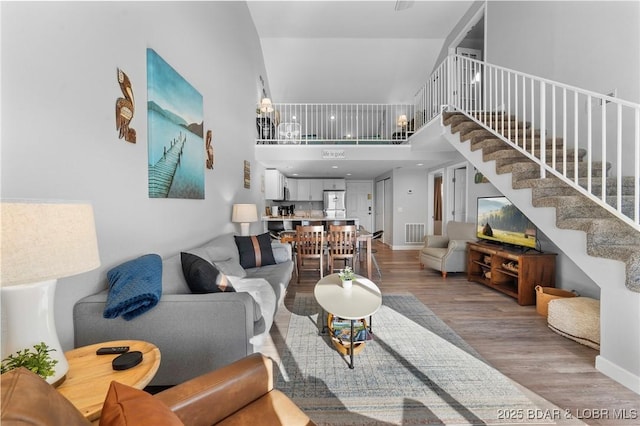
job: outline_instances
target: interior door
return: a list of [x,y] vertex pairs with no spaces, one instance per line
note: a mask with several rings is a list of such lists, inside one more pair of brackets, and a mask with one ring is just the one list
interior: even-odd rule
[[384,181],[377,181],[376,184],[375,198],[374,203],[375,207],[374,230],[384,230],[384,201],[385,197],[384,186]]
[[384,192],[385,196],[384,203],[384,232],[382,240],[385,244],[392,245],[393,243],[393,201],[392,180],[389,178],[384,180]]
[[346,199],[347,217],[352,218],[357,218],[360,224],[366,229],[372,232],[374,231],[373,224],[373,181],[347,181],[346,186],[347,195]]
[[467,178],[466,180],[467,170],[465,166],[454,170],[453,187],[453,208],[452,215],[454,221],[466,221],[466,206]]
[[432,227],[434,235],[442,235],[443,211],[443,173],[438,173],[434,175],[433,182],[433,201],[432,199],[433,207],[433,215],[432,217],[433,223]]

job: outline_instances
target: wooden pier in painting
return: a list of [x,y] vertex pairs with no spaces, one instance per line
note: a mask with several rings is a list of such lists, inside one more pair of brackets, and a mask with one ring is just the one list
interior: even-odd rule
[[165,151],[161,159],[154,165],[149,168],[149,198],[167,198],[178,166],[181,158],[184,146],[186,142],[186,134],[181,133],[178,137],[172,141],[168,151],[165,146]]

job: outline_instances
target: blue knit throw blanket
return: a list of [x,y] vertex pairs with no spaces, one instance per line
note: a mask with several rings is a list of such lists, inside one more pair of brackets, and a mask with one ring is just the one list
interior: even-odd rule
[[107,274],[109,285],[109,291],[105,309],[103,314],[104,318],[114,318],[121,316],[126,320],[130,320],[146,312],[156,306],[162,294],[162,260],[158,254],[148,254],[124,263],[110,270]]

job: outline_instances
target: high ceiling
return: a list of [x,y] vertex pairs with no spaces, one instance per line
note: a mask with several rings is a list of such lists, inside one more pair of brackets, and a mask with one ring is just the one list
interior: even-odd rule
[[400,10],[396,10],[396,0],[376,1],[247,1],[248,6],[262,44],[264,58],[270,89],[269,96],[276,102],[299,102],[310,103],[337,102],[354,103],[375,102],[388,103],[413,101],[413,96],[432,71],[445,39],[473,2],[469,1],[403,1],[398,4]]
[[[375,1],[246,1],[262,45],[268,83],[267,94],[275,103],[411,103],[415,94],[433,69],[447,37],[471,5],[473,1],[413,1],[379,0]],[[396,166],[390,164],[380,164],[380,170],[371,170],[370,163],[367,167],[369,175],[375,176]]]

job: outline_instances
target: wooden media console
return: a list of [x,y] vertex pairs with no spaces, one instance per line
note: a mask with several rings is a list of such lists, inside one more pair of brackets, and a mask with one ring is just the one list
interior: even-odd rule
[[532,251],[526,252],[516,249],[508,249],[498,245],[479,242],[467,243],[467,277],[469,281],[478,282],[508,295],[516,299],[519,305],[536,305],[535,285],[546,287],[555,287],[555,279],[556,271],[555,267],[556,253],[544,253]]

